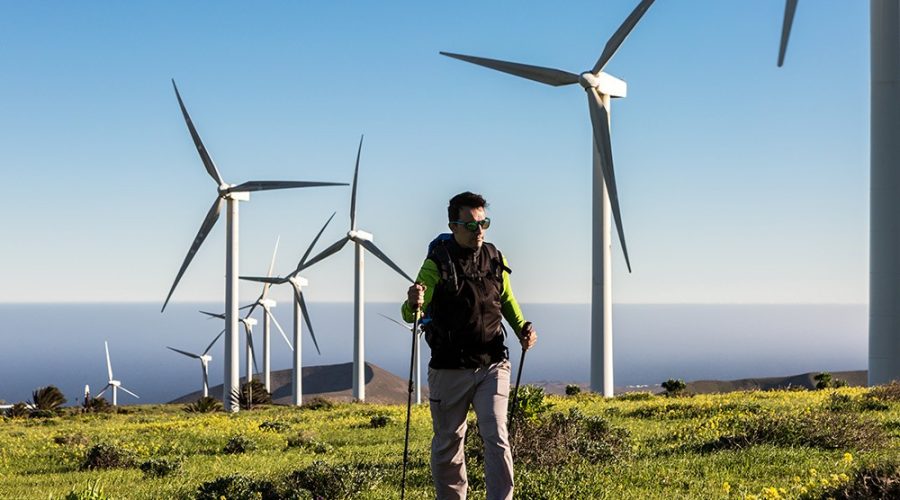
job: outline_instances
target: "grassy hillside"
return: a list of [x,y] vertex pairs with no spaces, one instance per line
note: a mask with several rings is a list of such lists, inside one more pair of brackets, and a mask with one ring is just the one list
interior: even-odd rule
[[[520,423],[516,434],[517,498],[815,498],[884,485],[900,483],[900,469],[893,460],[900,456],[900,385],[885,391],[850,388],[811,391],[746,392],[673,398],[638,393],[607,400],[592,395],[548,396],[542,404],[537,393],[526,399],[529,419]],[[129,406],[125,413],[67,414],[50,418],[4,418],[0,423],[0,498],[59,498],[97,483],[108,498],[272,498],[313,498],[307,487],[328,498],[398,498],[406,407],[348,403],[320,408],[267,407],[232,415],[221,413],[185,413],[180,405]],[[409,498],[432,498],[428,464],[431,427],[428,406],[413,409]],[[470,498],[485,498],[476,439],[469,443]]]

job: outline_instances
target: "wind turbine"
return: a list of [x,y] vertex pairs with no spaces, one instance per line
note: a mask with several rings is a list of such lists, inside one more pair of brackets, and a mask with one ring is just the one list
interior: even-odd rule
[[[284,331],[270,310],[277,305],[276,301],[268,298],[268,292],[270,287],[270,283],[264,283],[262,292],[255,302],[240,309],[250,309],[246,315],[247,318],[251,315],[257,306],[263,307],[263,382],[267,391],[271,391],[270,385],[271,377],[271,367],[270,326],[270,322],[274,322],[280,332],[289,346],[293,350],[290,342]],[[271,277],[274,269],[275,259],[280,239],[280,236],[276,241],[275,247],[268,271],[267,277]]]
[[439,52],[443,55],[552,86],[579,84],[586,92],[593,131],[592,262],[591,351],[591,389],[608,397],[613,396],[612,299],[610,232],[610,210],[614,218],[627,269],[632,272],[626,245],[614,173],[610,134],[610,98],[625,97],[627,86],[625,82],[603,71],[606,65],[650,6],[654,0],[642,0],[608,41],[600,57],[591,69],[578,74],[555,69],[445,52]]
[[108,346],[108,342],[104,341],[108,374],[108,383],[100,393],[95,397],[100,398],[110,387],[112,390],[112,405],[117,407],[117,390],[120,389],[133,396],[139,399],[139,396],[121,385],[121,381],[115,380],[113,374]]
[[341,250],[351,240],[355,245],[356,254],[355,273],[354,341],[353,369],[352,382],[352,393],[354,398],[360,401],[365,401],[365,395],[364,312],[364,254],[366,249],[411,283],[415,282],[382,252],[373,242],[374,234],[357,229],[356,220],[356,204],[357,186],[361,149],[363,139],[361,136],[355,167],[352,189],[350,213],[350,229],[345,237],[339,240],[308,261],[303,267],[309,267]]
[[208,353],[217,341],[225,332],[224,328],[213,340],[201,354],[197,354],[167,346],[168,349],[191,358],[197,359],[200,361],[202,370],[202,376],[203,398],[208,397],[208,365],[212,358]]
[[[268,277],[240,277],[245,280],[265,283],[266,285],[290,283],[293,289],[294,303],[294,322],[293,337],[294,341],[292,367],[292,404],[296,406],[302,406],[302,360],[301,323],[305,319],[317,352],[321,354],[312,326],[302,288],[308,285],[308,281],[298,274],[305,266],[306,259],[335,214],[333,213],[309,246],[294,271],[286,276],[282,277],[271,277],[271,267]],[[283,331],[276,321],[276,325],[284,336]]]
[[226,323],[223,398],[225,410],[235,412],[239,410],[239,406],[232,396],[239,387],[238,348],[238,264],[239,241],[238,232],[239,218],[238,201],[249,201],[249,193],[253,191],[326,186],[347,185],[343,183],[293,181],[250,181],[237,185],[229,184],[224,181],[196,131],[173,79],[172,83],[182,114],[205,169],[217,184],[217,195],[200,228],[178,272],[162,307],[163,312],[186,269],[218,219],[223,204],[227,205],[225,296],[226,307],[225,318]]
[[[897,136],[900,125],[900,2],[896,0],[870,0],[870,58],[871,62],[870,123],[870,196],[869,329],[868,385],[879,385],[900,379],[900,253],[900,176],[897,169],[900,164],[900,141]],[[798,0],[787,0],[777,66],[782,67]]]
[[[239,318],[239,322],[244,326],[246,338],[246,368],[247,382],[251,381],[253,377],[253,373],[258,371],[255,355],[255,351],[252,339],[252,327],[258,323],[256,319],[248,317]],[[225,319],[225,314],[217,313],[213,313],[205,311],[199,311],[203,314],[213,318]]]

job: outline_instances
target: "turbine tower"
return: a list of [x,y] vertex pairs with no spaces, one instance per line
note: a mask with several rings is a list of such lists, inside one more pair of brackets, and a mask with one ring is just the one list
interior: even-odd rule
[[356,206],[357,184],[362,142],[361,137],[356,161],[352,187],[350,214],[350,229],[345,237],[337,241],[306,263],[304,267],[309,267],[342,249],[347,242],[354,241],[356,253],[355,274],[354,333],[354,342],[352,392],[354,398],[360,401],[365,401],[365,378],[364,315],[364,255],[367,250],[411,283],[415,282],[382,252],[373,242],[374,235],[356,228]]
[[591,391],[602,392],[605,397],[613,397],[613,358],[610,211],[615,222],[626,265],[631,270],[624,234],[614,173],[610,134],[610,110],[611,98],[625,97],[627,87],[625,82],[603,71],[606,65],[650,6],[654,0],[642,0],[608,41],[595,65],[590,70],[577,74],[555,69],[444,52],[443,55],[552,86],[579,84],[586,91],[593,132],[592,160],[593,164],[592,230],[591,365]]
[[[298,274],[306,267],[306,259],[328,225],[334,217],[334,213],[323,226],[306,250],[294,271],[283,277],[271,277],[271,269],[268,277],[240,277],[245,280],[264,283],[268,286],[274,284],[281,284],[290,283],[293,289],[294,305],[294,320],[293,337],[294,341],[292,371],[292,404],[296,406],[302,406],[302,350],[301,333],[302,321],[305,320],[309,329],[317,353],[321,354],[314,332],[303,293],[303,287],[308,286],[308,281]],[[276,321],[276,325],[283,335],[283,331]]]
[[178,272],[162,307],[163,312],[183,274],[205,239],[217,221],[223,204],[227,205],[226,257],[225,282],[226,323],[223,398],[225,411],[237,412],[240,406],[232,397],[238,390],[239,383],[238,366],[238,275],[238,253],[239,249],[238,226],[239,218],[238,201],[249,201],[249,194],[253,191],[326,186],[347,185],[342,183],[293,181],[251,181],[236,185],[229,184],[224,181],[210,156],[194,126],[173,79],[172,83],[182,114],[205,169],[217,184],[217,195],[200,228]]
[[198,359],[201,363],[202,375],[202,392],[204,398],[209,396],[208,391],[208,365],[212,358],[208,353],[217,341],[225,332],[224,328],[213,340],[201,354],[197,354],[167,346],[168,349],[194,359]]
[[104,341],[108,374],[108,382],[104,389],[95,397],[99,398],[105,393],[107,389],[112,389],[112,405],[117,407],[117,390],[120,389],[133,396],[139,399],[138,395],[124,387],[120,381],[115,379],[113,375],[113,371],[111,365],[110,356],[108,346],[108,342]]
[[[869,386],[884,384],[900,379],[900,142],[896,133],[900,128],[900,2],[896,0],[870,0],[870,57],[871,61],[870,142],[870,225],[868,382]],[[798,1],[787,0],[777,66],[782,66]]]
[[[253,373],[258,372],[258,368],[255,356],[255,351],[252,339],[252,327],[257,324],[257,320],[249,317],[249,315],[238,320],[244,327],[246,339],[246,349],[245,353],[246,357],[246,381],[249,382],[253,379]],[[198,311],[203,314],[214,318],[225,319],[225,314],[219,313],[213,313],[205,311]]]

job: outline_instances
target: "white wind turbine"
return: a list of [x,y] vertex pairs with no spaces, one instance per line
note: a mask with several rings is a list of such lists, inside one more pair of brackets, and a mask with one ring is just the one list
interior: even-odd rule
[[197,133],[173,80],[173,86],[186,124],[206,170],[217,184],[217,196],[206,216],[179,270],[163,305],[162,312],[166,306],[186,269],[218,219],[223,204],[227,204],[226,264],[225,281],[226,325],[223,400],[226,411],[239,411],[239,406],[232,396],[238,389],[239,384],[238,341],[238,254],[239,250],[238,225],[239,220],[238,201],[249,201],[249,192],[256,191],[295,188],[346,185],[341,183],[294,181],[250,181],[237,185],[228,184],[224,181]]
[[106,360],[108,372],[108,383],[100,393],[95,397],[99,398],[105,393],[107,389],[112,389],[112,405],[117,406],[117,390],[120,389],[133,396],[139,399],[138,395],[122,386],[121,381],[114,379],[113,372],[111,365],[110,356],[108,346],[108,342],[104,341],[106,356]]
[[[253,379],[253,374],[258,371],[252,337],[252,328],[258,323],[256,319],[248,317],[239,318],[239,322],[244,326],[246,341],[245,345],[246,347],[246,381],[249,382]],[[203,314],[214,318],[225,319],[225,314],[219,313],[213,313],[205,311],[198,311]]]
[[610,208],[615,222],[627,269],[631,272],[622,223],[614,173],[610,134],[610,98],[625,97],[627,87],[625,82],[602,71],[654,0],[642,0],[608,41],[602,53],[592,69],[579,74],[548,68],[444,52],[440,54],[552,86],[580,84],[587,94],[588,104],[593,129],[592,264],[591,340],[591,389],[608,397],[613,396],[612,295],[610,237]]
[[[900,264],[900,176],[897,169],[900,164],[900,141],[897,133],[900,128],[900,2],[896,0],[870,0],[870,221],[868,385],[879,385],[900,379],[900,280],[897,275]],[[798,1],[787,0],[778,57],[778,67],[782,66]]]
[[[249,317],[258,305],[263,308],[263,351],[262,355],[263,373],[263,382],[267,391],[271,391],[271,357],[270,334],[270,322],[273,322],[287,343],[289,347],[293,350],[291,343],[287,336],[275,317],[272,313],[271,309],[277,305],[277,302],[268,298],[270,283],[264,282],[263,289],[259,297],[251,304],[240,309],[250,308],[245,317]],[[275,247],[268,271],[267,277],[271,277],[273,272],[278,245],[280,237],[276,241]]]
[[[301,324],[304,319],[309,329],[311,338],[318,353],[321,354],[312,326],[308,310],[303,293],[303,287],[308,286],[308,281],[298,273],[306,267],[306,259],[324,231],[334,216],[333,214],[328,220],[313,240],[302,257],[294,271],[283,277],[271,277],[271,267],[268,277],[240,277],[245,280],[265,283],[267,287],[272,284],[279,284],[290,283],[293,289],[294,305],[294,315],[293,342],[294,340],[292,367],[292,405],[302,406],[302,359]],[[276,326],[284,333],[276,320]]]
[[354,336],[353,371],[352,380],[352,393],[354,398],[360,401],[365,401],[364,307],[364,254],[367,250],[411,283],[415,282],[382,252],[373,242],[374,235],[356,228],[356,206],[357,184],[362,142],[361,136],[355,167],[352,189],[350,213],[350,229],[345,237],[336,242],[306,263],[303,267],[309,267],[342,249],[350,240],[355,244],[356,252],[355,277]]
[[217,341],[225,332],[224,328],[213,340],[201,354],[197,354],[167,346],[168,349],[194,359],[198,359],[201,363],[202,375],[202,385],[203,397],[208,397],[208,365],[212,358],[208,353]]

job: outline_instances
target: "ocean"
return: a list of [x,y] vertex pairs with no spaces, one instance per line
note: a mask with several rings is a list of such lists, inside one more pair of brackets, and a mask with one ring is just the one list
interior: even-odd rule
[[[867,307],[863,305],[679,305],[625,304],[614,306],[614,369],[616,387],[657,384],[671,377],[689,380],[776,376],[815,371],[861,370],[867,366]],[[221,311],[221,304],[173,303],[160,315],[158,303],[50,304],[0,304],[0,400],[11,402],[29,399],[34,388],[50,384],[58,386],[73,404],[88,383],[95,394],[107,383],[104,340],[108,340],[115,378],[141,397],[139,401],[119,392],[120,404],[166,402],[201,387],[200,362],[169,351],[166,346],[199,353],[224,326],[221,320],[204,318],[197,310]],[[587,382],[589,378],[589,304],[522,304],[526,317],[534,323],[540,336],[536,347],[528,353],[523,373],[523,382]],[[309,303],[310,313],[322,354],[317,355],[304,324],[303,366],[351,362],[353,318],[351,303]],[[408,333],[381,317],[379,313],[399,318],[399,305],[392,303],[371,303],[366,305],[366,360],[406,379],[410,346]],[[273,369],[290,368],[290,352],[273,325],[272,354]],[[210,386],[223,382],[223,340],[211,350]],[[273,312],[290,337],[292,326],[291,304],[282,302]],[[254,346],[262,348],[262,324],[254,330]],[[520,352],[517,344],[510,342],[511,359],[518,361]],[[423,347],[423,369],[428,362],[428,347]]]

